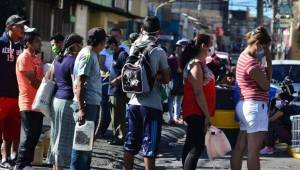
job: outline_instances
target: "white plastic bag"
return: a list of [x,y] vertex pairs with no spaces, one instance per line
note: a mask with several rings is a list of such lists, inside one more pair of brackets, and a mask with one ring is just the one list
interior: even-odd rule
[[207,149],[207,153],[210,160],[214,160],[215,158],[224,156],[227,152],[231,151],[231,146],[227,138],[223,132],[223,131],[211,125],[206,133],[205,140],[205,144]]
[[44,78],[43,78],[42,82],[39,87],[36,94],[35,99],[32,105],[32,109],[41,111],[46,117],[50,117],[51,111],[51,109],[50,111],[53,95],[55,88],[56,83],[52,80],[48,80]]
[[76,124],[75,128],[73,144],[73,148],[74,150],[87,151],[91,151],[93,146],[94,135],[94,131],[95,127],[94,121],[85,121],[85,124],[84,124],[80,126],[78,122]]

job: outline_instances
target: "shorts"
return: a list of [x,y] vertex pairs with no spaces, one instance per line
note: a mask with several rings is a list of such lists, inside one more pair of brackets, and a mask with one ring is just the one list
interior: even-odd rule
[[129,105],[127,112],[128,130],[125,141],[124,148],[125,152],[127,152],[133,155],[138,154],[142,147],[141,155],[145,157],[151,158],[155,158],[157,154],[160,141],[162,125],[162,111],[155,109],[143,106],[133,105]]
[[240,122],[240,130],[243,131],[247,131],[247,133],[252,133],[259,132],[268,131],[268,125],[269,121],[268,116],[268,106],[267,102],[251,100],[246,100],[244,101],[239,101],[236,107],[236,112],[239,118]]
[[18,99],[16,98],[4,98],[0,97],[0,136],[2,133],[2,136],[3,140],[8,141],[15,140],[19,140],[20,138],[20,132],[21,120],[20,113],[18,105]]

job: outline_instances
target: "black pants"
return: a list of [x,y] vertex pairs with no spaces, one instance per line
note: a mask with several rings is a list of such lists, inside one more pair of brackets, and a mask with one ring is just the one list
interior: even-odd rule
[[203,116],[191,116],[186,119],[186,121],[188,125],[187,130],[187,134],[186,139],[183,150],[182,159],[184,170],[194,170],[196,169],[198,160],[205,147],[205,134],[204,130],[205,122],[205,117]]
[[17,168],[18,169],[22,169],[26,166],[29,166],[33,160],[35,148],[39,140],[40,135],[42,130],[43,121],[43,117],[42,113],[38,112],[30,111],[22,111],[21,114],[21,131],[20,142],[17,161],[16,160]]

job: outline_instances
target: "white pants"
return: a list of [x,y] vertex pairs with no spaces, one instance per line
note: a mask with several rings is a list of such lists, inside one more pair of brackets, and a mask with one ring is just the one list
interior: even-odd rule
[[252,133],[264,131],[268,131],[268,121],[269,123],[268,116],[268,106],[267,102],[251,100],[245,100],[243,101],[239,101],[236,107],[236,112],[239,118],[240,122],[240,130],[243,131],[247,131],[247,133]]

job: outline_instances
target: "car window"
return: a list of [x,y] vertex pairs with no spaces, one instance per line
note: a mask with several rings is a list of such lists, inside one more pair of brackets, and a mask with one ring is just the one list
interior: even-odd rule
[[282,81],[283,81],[285,77],[289,75],[290,79],[293,80],[294,83],[300,83],[300,75],[299,77],[300,69],[300,65],[273,65],[273,79],[274,79],[281,82]]

